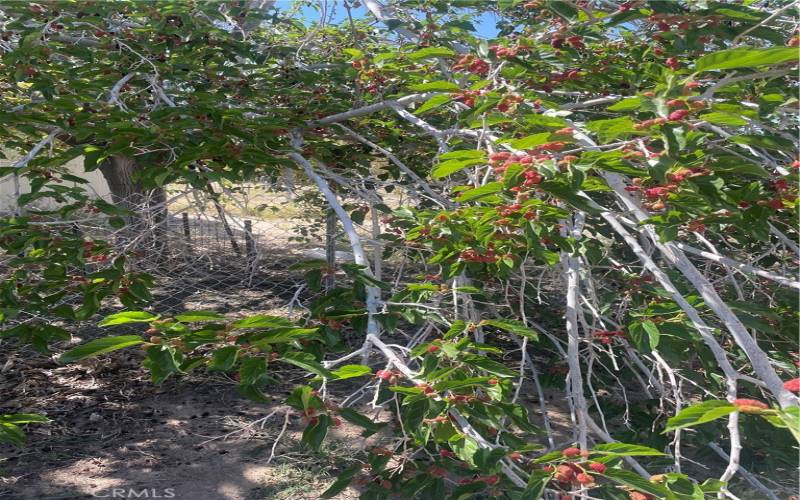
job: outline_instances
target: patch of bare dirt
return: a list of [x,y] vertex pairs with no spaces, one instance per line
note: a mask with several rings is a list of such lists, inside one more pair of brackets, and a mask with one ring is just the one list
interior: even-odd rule
[[[233,381],[190,376],[155,387],[139,364],[140,353],[121,351],[87,363],[61,366],[45,358],[35,356],[7,373],[0,385],[0,392],[14,396],[0,403],[0,413],[37,412],[46,414],[53,423],[28,427],[28,444],[22,449],[0,446],[0,498],[19,500],[106,498],[154,498],[244,500],[267,498],[316,499],[364,440],[358,437],[359,429],[344,426],[332,434],[330,443],[316,454],[299,443],[303,422],[291,418],[286,433],[277,446],[273,460],[268,462],[275,440],[284,422],[284,407],[253,403],[238,395]],[[286,373],[287,384],[272,390],[278,400],[291,390],[293,373]],[[251,425],[274,410],[278,410],[270,420]],[[338,498],[354,498],[353,493],[346,491]],[[226,439],[212,439],[231,433]]]

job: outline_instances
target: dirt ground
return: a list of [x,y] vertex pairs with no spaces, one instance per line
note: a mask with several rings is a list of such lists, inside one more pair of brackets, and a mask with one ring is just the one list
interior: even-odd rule
[[[291,418],[286,433],[277,446],[274,459],[268,463],[272,447],[284,421],[284,407],[252,403],[237,394],[234,381],[200,375],[171,380],[156,388],[139,365],[139,351],[120,351],[89,362],[65,367],[41,357],[7,372],[0,385],[0,393],[16,395],[0,404],[0,413],[11,411],[35,411],[46,413],[53,423],[28,427],[28,443],[22,450],[0,445],[0,499],[28,500],[102,498],[162,498],[224,500],[279,499],[314,499],[326,488],[356,448],[367,445],[357,429],[345,425],[332,431],[330,440],[318,454],[307,449],[299,441],[303,426],[299,419]],[[287,393],[302,374],[286,372],[287,384],[272,391],[278,400]],[[262,425],[253,423],[277,408],[278,412]],[[346,491],[336,498],[354,498],[352,491]],[[212,439],[234,433],[223,439]]]

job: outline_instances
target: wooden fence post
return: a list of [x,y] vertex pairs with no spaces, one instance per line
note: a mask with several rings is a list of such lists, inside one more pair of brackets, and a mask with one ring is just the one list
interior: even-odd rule
[[185,241],[185,246],[188,255],[193,254],[193,247],[189,216],[187,212],[182,212],[181,215],[182,221],[182,225],[183,233]]
[[252,220],[244,220],[245,240],[246,254],[249,262],[254,262],[256,254],[255,249],[255,242],[252,231]]
[[248,286],[252,286],[252,280],[258,265],[258,257],[257,255],[255,241],[252,230],[252,220],[244,220],[245,242],[248,275]]

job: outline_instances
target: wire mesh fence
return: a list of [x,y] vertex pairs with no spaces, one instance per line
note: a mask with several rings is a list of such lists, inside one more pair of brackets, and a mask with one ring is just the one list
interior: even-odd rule
[[[110,243],[112,256],[125,255],[126,270],[148,273],[153,279],[152,298],[146,309],[166,316],[188,310],[213,310],[225,313],[247,314],[256,313],[291,314],[301,309],[315,296],[306,286],[303,271],[291,270],[292,265],[306,260],[326,260],[325,210],[311,206],[301,206],[295,193],[256,186],[239,185],[225,189],[222,196],[182,186],[169,186],[164,193],[137,195],[136,199],[114,200],[115,205],[129,209],[122,228],[109,224],[109,218],[88,209],[84,215],[67,220],[39,216],[35,223],[55,227],[79,236],[88,242],[101,240]],[[45,322],[67,327],[67,321],[24,312],[4,323],[8,327],[31,321]],[[83,268],[68,271],[72,274],[85,276],[111,266],[111,259],[100,261],[88,259]],[[65,287],[62,303],[78,306],[83,295]],[[8,264],[16,255],[0,254],[0,272],[4,277],[14,268]],[[113,298],[106,300],[100,314],[121,310],[125,307]],[[68,329],[74,332],[95,323],[95,319],[71,324]],[[347,252],[339,251],[335,256],[345,260],[351,258]],[[27,278],[33,282],[37,277],[32,275]],[[33,211],[38,207],[28,206],[27,210]]]

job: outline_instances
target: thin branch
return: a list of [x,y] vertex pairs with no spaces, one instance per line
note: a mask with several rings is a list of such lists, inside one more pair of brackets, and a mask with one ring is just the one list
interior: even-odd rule
[[306,124],[310,127],[317,127],[344,121],[359,117],[364,116],[396,106],[404,107],[413,103],[425,101],[439,93],[426,93],[424,94],[414,94],[395,100],[387,100],[360,108],[354,109],[309,122]]
[[404,173],[417,183],[418,186],[436,202],[445,207],[452,207],[453,203],[449,200],[433,190],[429,184],[401,161],[390,151],[370,141],[353,130],[339,123],[335,124],[352,137],[363,144],[374,149],[384,155]]
[[[390,363],[398,369],[409,380],[416,383],[424,382],[416,377],[416,373],[409,368],[406,363],[399,358],[389,347],[373,334],[367,334],[367,341],[380,350]],[[463,433],[475,440],[481,448],[493,449],[497,447],[490,443],[479,433],[469,423],[455,408],[451,408],[449,412]],[[503,460],[501,466],[503,471],[514,484],[520,487],[526,486],[527,482],[521,477]]]
[[702,257],[739,271],[745,273],[757,275],[795,289],[800,289],[800,283],[789,278],[769,272],[718,254],[698,249],[683,243],[675,242],[676,247],[688,253]]

